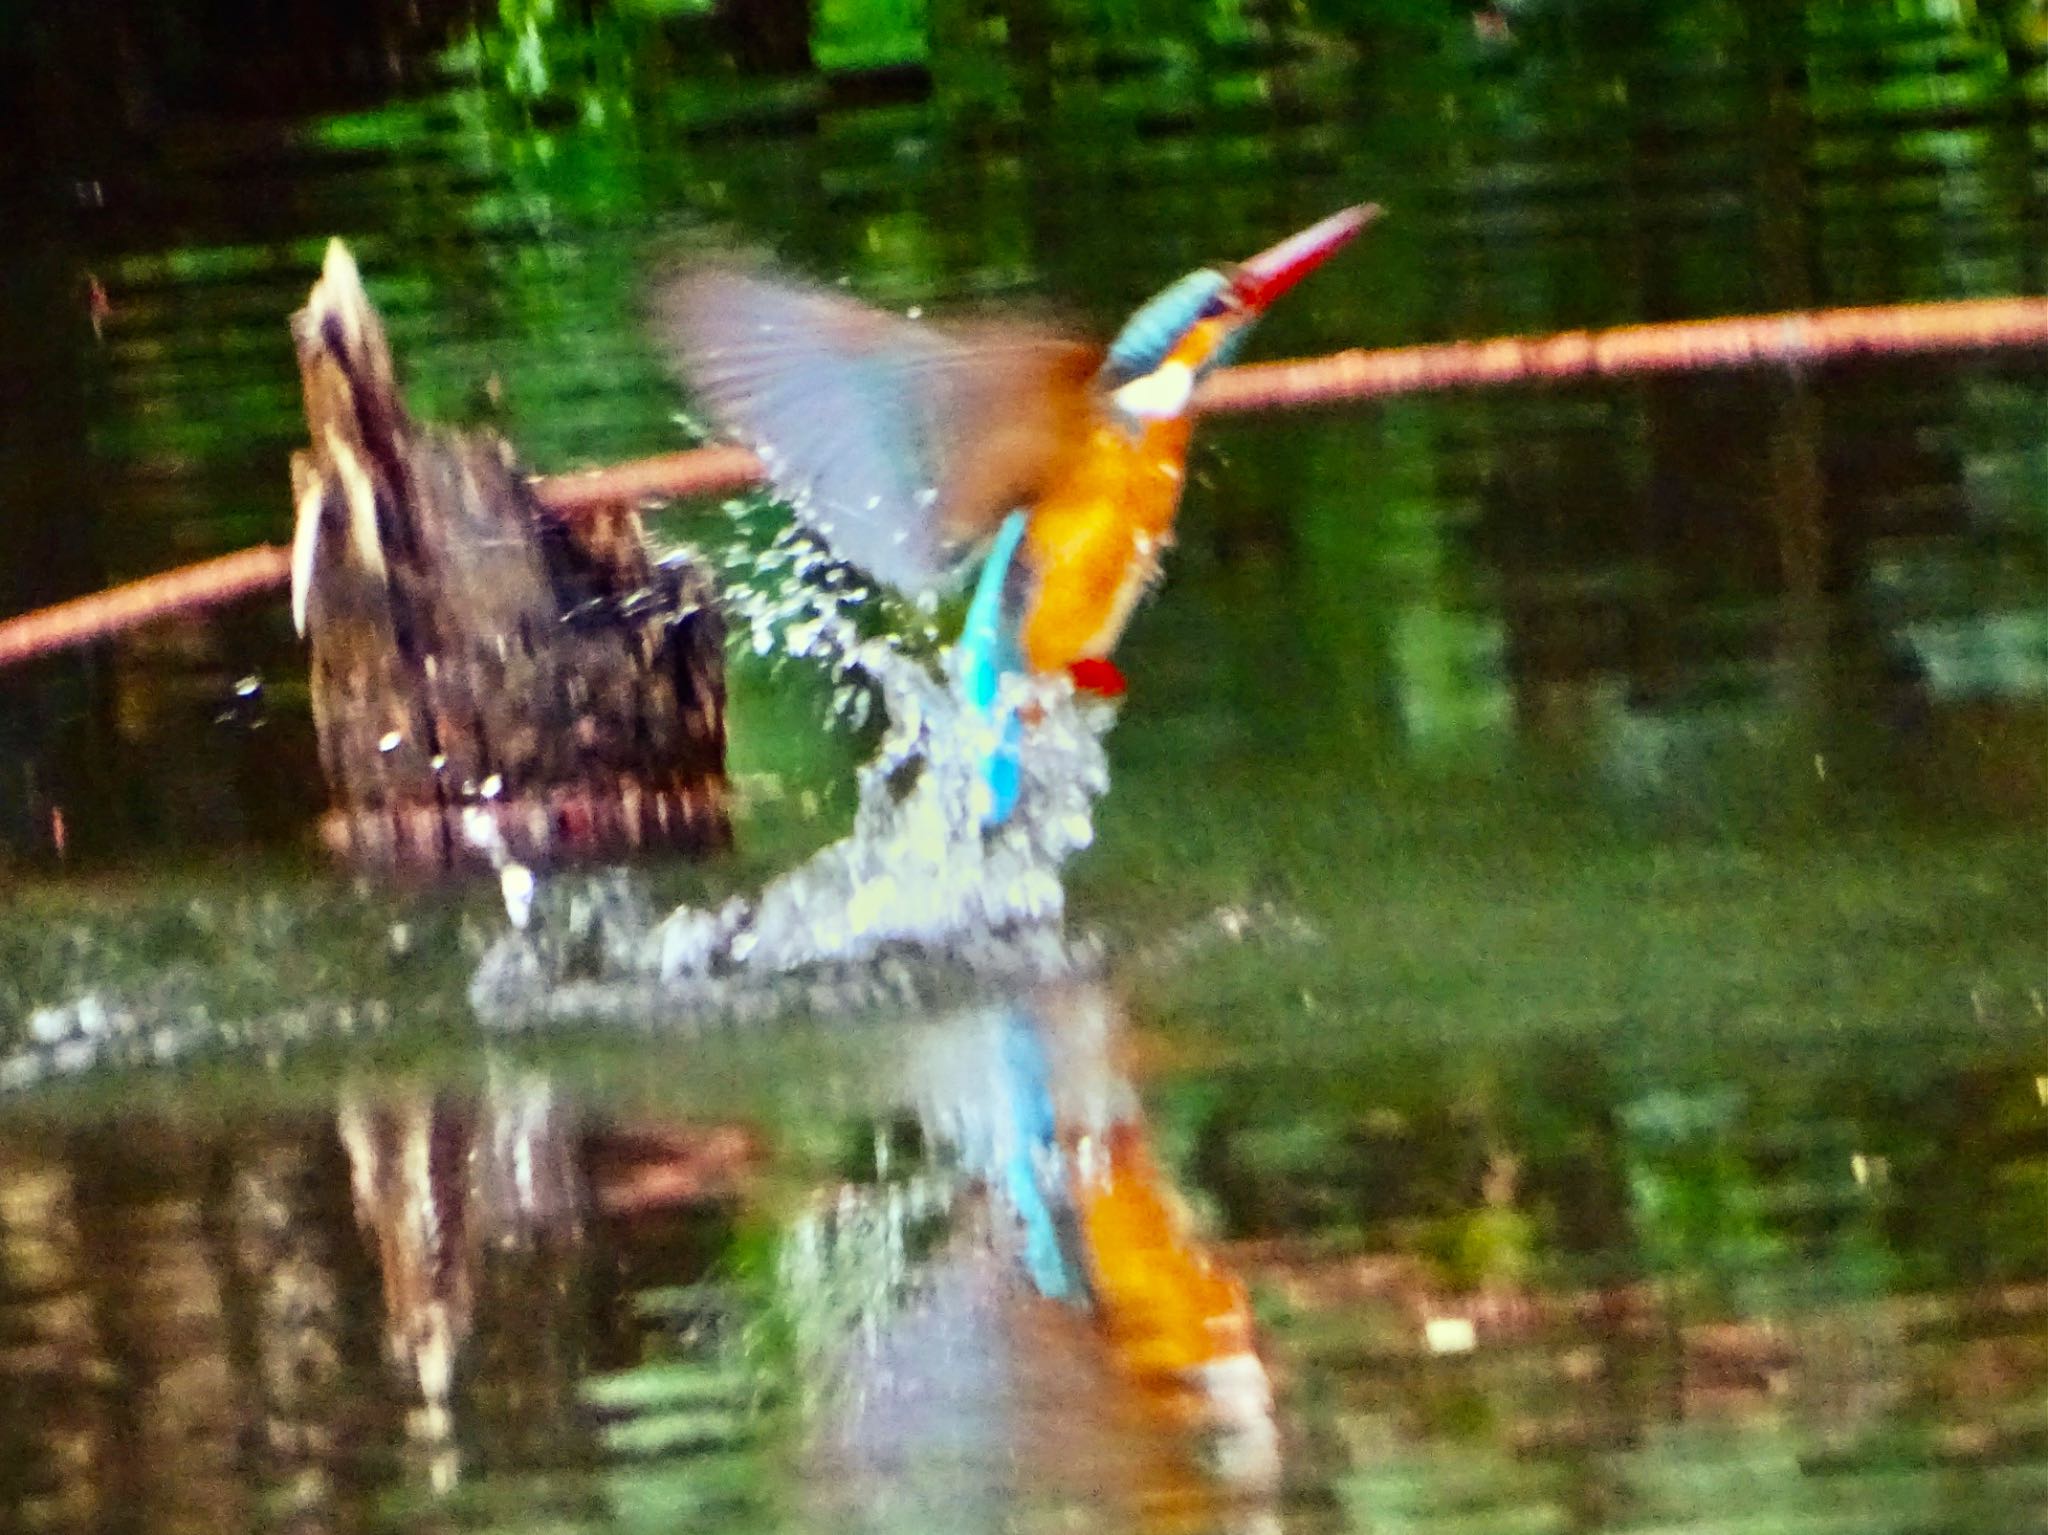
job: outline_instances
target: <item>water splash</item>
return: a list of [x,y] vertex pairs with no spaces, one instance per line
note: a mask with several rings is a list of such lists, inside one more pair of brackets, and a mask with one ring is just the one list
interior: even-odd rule
[[[1067,679],[1004,678],[1001,708],[990,715],[969,705],[953,651],[939,649],[929,616],[876,631],[875,594],[805,535],[786,530],[724,584],[736,625],[757,651],[823,664],[835,682],[836,713],[857,721],[877,702],[887,723],[876,755],[858,772],[858,805],[851,833],[747,897],[713,908],[683,908],[644,929],[624,896],[586,897],[566,947],[540,919],[534,932],[508,933],[484,960],[471,989],[472,1004],[488,1023],[517,1026],[550,1017],[747,1018],[796,1009],[831,1012],[932,1000],[953,983],[1041,979],[1092,964],[1092,950],[1065,937],[1062,866],[1093,839],[1092,805],[1109,784],[1103,739],[1115,719],[1115,705],[1076,691]],[[989,792],[983,769],[996,725],[1010,709],[1025,721],[1021,789],[1015,810],[1001,827],[985,830]],[[578,971],[563,964],[565,953],[619,952],[631,949],[631,963]]]
[[391,1026],[393,1009],[386,1000],[315,1000],[241,1016],[220,1016],[207,998],[204,985],[174,970],[158,985],[85,990],[65,1001],[37,1007],[25,1017],[22,1039],[0,1058],[0,1096],[99,1071],[165,1068],[202,1058],[233,1055],[277,1070],[291,1052],[313,1041],[379,1033]]
[[[858,808],[852,832],[748,898],[658,915],[627,871],[539,878],[495,844],[508,925],[487,947],[468,987],[471,1010],[488,1025],[515,1026],[557,1018],[666,1027],[877,1010],[939,1012],[994,987],[1056,978],[1099,969],[1098,945],[1067,935],[1062,866],[1093,837],[1092,808],[1109,781],[1103,742],[1116,708],[1059,680],[1005,679],[1001,703],[1026,720],[1020,799],[1003,827],[984,832],[988,789],[982,769],[1001,711],[972,708],[931,616],[875,593],[807,537],[783,530],[767,546],[738,544],[725,592],[739,631],[772,655],[826,667],[835,684],[834,716],[855,723],[878,707],[886,721],[875,756],[858,773]],[[52,1001],[0,1022],[0,1094],[103,1069],[136,1069],[226,1053],[279,1064],[300,1045],[391,1025],[391,1003],[334,996],[324,982],[300,1004],[224,991],[208,965],[155,967],[121,982],[86,967]],[[468,833],[489,854],[495,822],[480,815]],[[409,923],[391,926],[392,954],[411,950]],[[255,928],[249,941],[284,942]]]

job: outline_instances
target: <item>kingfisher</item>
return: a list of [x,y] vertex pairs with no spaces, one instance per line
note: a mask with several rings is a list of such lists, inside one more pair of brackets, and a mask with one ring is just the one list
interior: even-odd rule
[[1083,688],[1118,694],[1123,681],[1111,658],[1139,598],[1157,581],[1182,495],[1197,385],[1233,357],[1268,306],[1372,222],[1375,205],[1346,207],[1242,262],[1211,265],[1187,274],[1147,301],[1105,349],[1047,325],[1012,317],[932,322],[873,309],[838,291],[729,261],[696,263],[670,282],[659,297],[657,320],[679,374],[727,433],[757,452],[773,489],[835,556],[912,599],[951,588],[978,559],[981,567],[961,631],[957,672],[970,704],[993,724],[984,825],[1001,825],[1017,800],[1020,719],[1004,702],[1006,675],[1069,675]]

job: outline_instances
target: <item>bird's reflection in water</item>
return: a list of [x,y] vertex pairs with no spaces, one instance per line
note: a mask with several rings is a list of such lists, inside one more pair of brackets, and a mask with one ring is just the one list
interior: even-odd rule
[[[1150,1150],[1131,1083],[1118,1067],[1119,1015],[1102,987],[1073,984],[963,1014],[919,1033],[911,1045],[906,1098],[927,1141],[927,1157],[958,1172],[942,1223],[896,1304],[808,1367],[834,1384],[810,1432],[809,1495],[871,1528],[898,1527],[921,1509],[948,1507],[953,1529],[1008,1528],[1018,1505],[1091,1512],[1119,1530],[1254,1529],[1264,1525],[1280,1468],[1272,1398],[1242,1285],[1202,1250]],[[844,1225],[843,1196],[826,1218]]]
[[[756,1383],[752,1396],[801,1403],[791,1437],[753,1435],[748,1442],[795,1475],[767,1475],[781,1516],[831,1529],[898,1527],[942,1507],[956,1531],[1084,1522],[1122,1530],[1252,1530],[1271,1526],[1280,1463],[1272,1397],[1242,1284],[1204,1251],[1149,1146],[1135,1091],[1120,1064],[1120,1014],[1104,987],[1074,982],[877,1035],[874,1086],[854,1107],[854,1136],[877,1148],[857,1176],[817,1184],[790,1208],[772,1128],[609,1121],[580,1111],[535,1074],[501,1070],[472,1098],[354,1092],[339,1116],[357,1219],[380,1274],[387,1362],[406,1396],[405,1437],[430,1490],[446,1491],[465,1475],[455,1446],[496,1446],[493,1460],[604,1458],[605,1445],[659,1443],[622,1422],[618,1401],[648,1404],[631,1379],[680,1334],[649,1334],[647,1297],[698,1286],[681,1333],[743,1339],[774,1331],[794,1345],[752,1366],[785,1378]],[[774,1279],[752,1290],[703,1282],[735,1273],[736,1232],[767,1230]]]

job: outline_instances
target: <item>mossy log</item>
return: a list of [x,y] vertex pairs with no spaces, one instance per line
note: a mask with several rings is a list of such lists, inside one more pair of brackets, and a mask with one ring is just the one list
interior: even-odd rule
[[633,506],[606,507],[569,521],[542,504],[502,438],[416,424],[404,410],[385,333],[346,250],[335,241],[306,308],[292,318],[312,445],[291,461],[297,521],[292,554],[293,617],[311,645],[311,703],[334,808],[323,820],[323,840],[349,862],[423,871],[503,858],[547,862],[616,857],[648,846],[702,850],[727,843],[722,626],[709,578],[685,561],[650,559]]

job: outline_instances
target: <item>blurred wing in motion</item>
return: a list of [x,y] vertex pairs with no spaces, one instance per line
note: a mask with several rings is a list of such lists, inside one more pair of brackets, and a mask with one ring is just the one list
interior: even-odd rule
[[661,337],[684,380],[727,432],[760,453],[776,490],[837,555],[894,588],[912,592],[941,585],[1014,508],[1037,499],[1070,456],[1081,450],[1092,419],[1091,387],[1102,352],[1050,329],[996,320],[944,326],[897,318],[823,289],[727,265],[691,267],[668,284],[658,300]]

